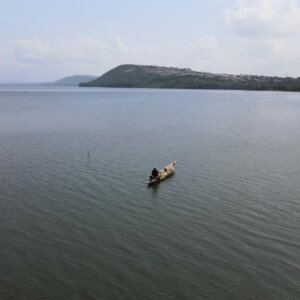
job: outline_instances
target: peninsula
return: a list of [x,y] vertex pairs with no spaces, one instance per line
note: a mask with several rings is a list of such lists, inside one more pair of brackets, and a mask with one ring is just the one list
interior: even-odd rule
[[263,76],[253,75],[241,75],[219,74],[195,71],[186,68],[182,69],[178,68],[140,65],[127,64],[121,65],[107,72],[101,76],[91,81],[79,84],[82,87],[109,87],[132,88],[151,88],[198,89],[218,89],[241,90],[296,91],[300,91],[300,78]]

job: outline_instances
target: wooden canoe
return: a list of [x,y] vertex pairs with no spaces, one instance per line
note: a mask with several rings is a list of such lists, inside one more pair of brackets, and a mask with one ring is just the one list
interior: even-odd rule
[[153,179],[148,181],[148,185],[152,185],[160,182],[164,180],[173,174],[176,165],[176,161],[174,161],[158,171],[158,175],[157,177]]

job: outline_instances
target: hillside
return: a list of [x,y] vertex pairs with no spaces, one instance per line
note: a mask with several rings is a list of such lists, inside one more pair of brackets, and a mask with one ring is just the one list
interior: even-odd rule
[[75,75],[73,76],[68,76],[53,82],[46,83],[47,85],[60,86],[77,86],[81,83],[83,83],[91,81],[97,78],[97,76],[85,75]]
[[200,72],[194,71],[190,69],[181,69],[177,68],[139,65],[129,65],[121,65],[109,71],[98,78],[89,82],[82,83],[78,86],[85,87],[111,87],[142,88],[170,88],[193,89],[222,89],[245,90],[263,90],[286,91],[300,91],[300,78],[290,78],[249,75],[241,75],[219,74]]

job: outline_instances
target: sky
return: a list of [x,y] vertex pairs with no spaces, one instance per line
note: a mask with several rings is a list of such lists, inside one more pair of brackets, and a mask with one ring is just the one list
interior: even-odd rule
[[235,74],[250,74],[300,77],[300,0],[125,0],[17,0],[0,0],[0,81],[6,80],[24,82],[52,81],[69,75],[82,74],[99,76],[120,64],[140,64],[189,68],[198,71]]

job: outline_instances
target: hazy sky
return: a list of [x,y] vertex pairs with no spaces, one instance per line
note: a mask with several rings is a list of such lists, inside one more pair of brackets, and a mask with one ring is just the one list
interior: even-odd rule
[[54,80],[67,75],[80,74],[100,75],[112,67],[126,63],[159,65],[191,68],[195,70],[222,73],[280,75],[300,76],[300,0],[134,0],[42,0],[0,0],[0,80],[33,81]]

